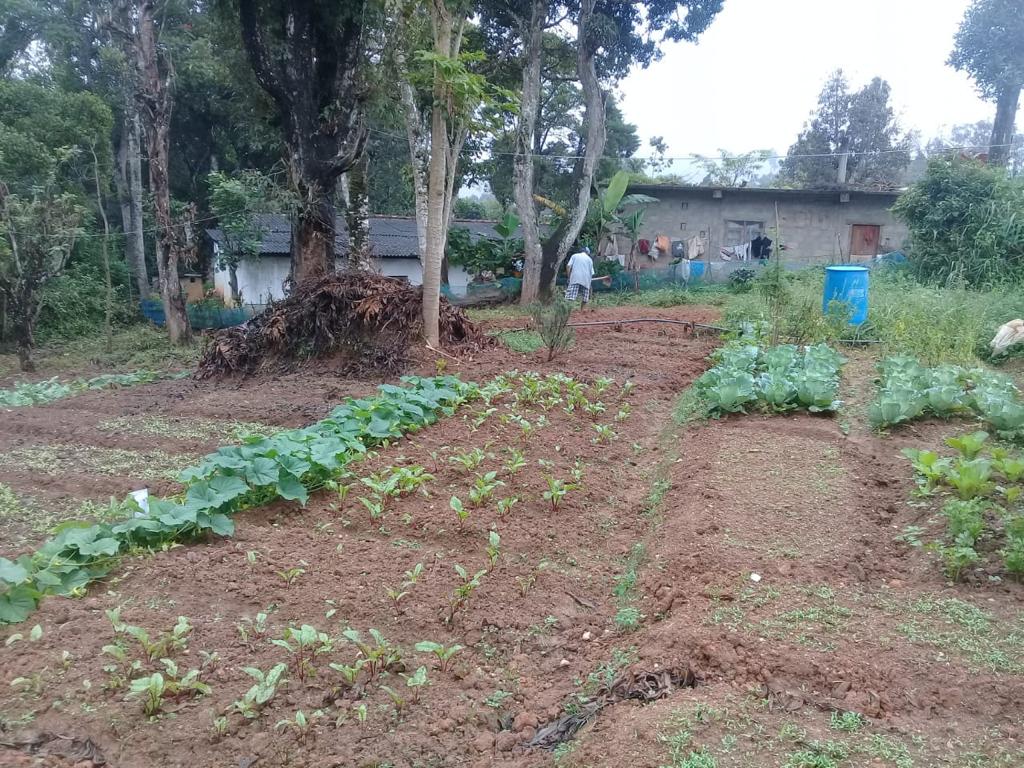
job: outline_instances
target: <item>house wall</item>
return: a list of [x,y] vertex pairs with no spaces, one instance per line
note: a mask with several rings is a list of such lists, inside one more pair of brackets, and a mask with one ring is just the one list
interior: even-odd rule
[[[286,255],[264,255],[257,259],[242,260],[237,269],[238,284],[245,303],[264,304],[271,299],[281,299],[284,295],[283,287],[290,270],[290,258]],[[418,259],[400,258],[383,258],[374,260],[376,269],[382,275],[393,277],[406,277],[412,285],[422,285],[422,268]],[[450,289],[459,296],[466,293],[469,276],[462,267],[449,267]],[[214,274],[215,290],[223,297],[230,296],[229,271],[217,269]]]
[[[709,233],[711,262],[721,262],[720,248],[739,244],[727,242],[727,221],[764,222],[765,231],[773,240],[777,205],[782,239],[787,247],[785,258],[788,263],[805,265],[840,262],[840,247],[843,257],[849,257],[852,224],[880,225],[879,248],[882,253],[901,248],[907,236],[907,228],[894,218],[888,208],[895,200],[891,196],[850,194],[850,202],[840,203],[840,192],[817,195],[779,194],[723,189],[721,198],[713,198],[713,189],[649,191],[646,187],[644,193],[657,197],[660,201],[647,206],[643,237],[653,242],[657,234],[665,234],[672,240],[685,240],[702,232]],[[641,267],[657,267],[666,264],[665,257],[656,261],[641,259]],[[619,247],[628,249],[628,244],[619,243]]]

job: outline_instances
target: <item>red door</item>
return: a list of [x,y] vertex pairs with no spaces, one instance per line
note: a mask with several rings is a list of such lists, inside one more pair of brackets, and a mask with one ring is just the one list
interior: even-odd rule
[[850,252],[851,256],[869,257],[873,257],[879,254],[880,230],[880,225],[852,225],[851,230],[851,235]]

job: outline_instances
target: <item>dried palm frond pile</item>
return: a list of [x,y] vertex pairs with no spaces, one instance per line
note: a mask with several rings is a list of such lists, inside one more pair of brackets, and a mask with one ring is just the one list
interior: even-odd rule
[[[202,378],[238,373],[247,374],[271,366],[284,368],[297,361],[333,355],[343,355],[345,367],[352,371],[399,372],[409,363],[409,349],[422,335],[422,289],[399,280],[365,272],[332,273],[298,285],[287,298],[273,303],[263,312],[242,325],[222,330],[214,335],[198,366],[196,376]],[[442,296],[440,304],[440,337],[446,349],[475,349],[489,344],[490,340],[471,323],[462,309],[452,306]]]

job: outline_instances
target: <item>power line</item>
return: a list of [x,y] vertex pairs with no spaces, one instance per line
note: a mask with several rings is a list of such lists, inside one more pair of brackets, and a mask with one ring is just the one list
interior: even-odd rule
[[[916,148],[906,149],[872,150],[860,152],[844,152],[773,155],[763,156],[762,161],[798,158],[838,158],[845,154],[852,158],[898,153],[912,153]],[[651,156],[643,157],[633,156],[626,158],[615,156],[603,156],[598,159],[615,160],[665,161],[709,159],[719,161],[742,159],[748,155],[725,155],[716,157],[698,154],[675,156]],[[1005,144],[951,146],[942,148],[942,152],[953,151],[976,150],[1007,147],[1011,148],[1024,146],[1019,143],[1012,142]],[[584,155],[568,154],[550,154],[530,153],[529,157],[544,159],[562,159],[569,160],[582,159]],[[409,139],[405,136],[369,128],[373,133],[404,141]],[[518,153],[491,150],[488,154],[499,156],[516,156]],[[464,149],[465,153],[472,149]]]

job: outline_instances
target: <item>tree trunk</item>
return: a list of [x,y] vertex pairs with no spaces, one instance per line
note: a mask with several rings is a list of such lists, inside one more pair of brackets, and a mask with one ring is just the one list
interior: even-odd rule
[[1017,86],[1008,86],[1001,90],[997,98],[997,109],[990,140],[989,155],[988,161],[990,165],[1005,167],[1008,161],[1014,134],[1015,117],[1019,106],[1021,87]]
[[143,213],[143,200],[145,191],[142,184],[140,124],[134,98],[131,93],[126,93],[125,113],[120,138],[117,149],[115,180],[121,211],[122,225],[125,236],[125,253],[126,261],[133,276],[140,300],[146,298],[151,290],[145,255],[145,243]]
[[556,231],[543,245],[543,260],[540,279],[541,299],[548,300],[553,294],[558,272],[569,250],[578,237],[585,222],[590,200],[594,174],[606,144],[606,120],[605,97],[596,72],[594,43],[591,39],[595,0],[581,0],[579,16],[577,69],[584,97],[585,111],[582,123],[586,128],[586,144],[582,157],[577,159],[574,171],[574,194],[567,211]]
[[112,347],[112,318],[114,297],[109,250],[110,227],[105,208],[100,178],[100,170],[95,147],[91,147],[97,207],[103,226],[103,236],[101,242],[101,254],[104,271],[105,291],[105,300],[104,327],[105,345],[108,353]]
[[514,137],[513,193],[520,220],[524,243],[524,261],[521,303],[525,305],[535,302],[539,297],[543,256],[536,205],[534,201],[534,168],[533,149],[540,102],[544,23],[546,19],[547,3],[536,0],[531,5],[530,17],[522,25],[524,45],[523,56],[525,63],[522,74],[522,94],[519,118]]
[[334,203],[334,184],[328,189],[323,189],[318,184],[314,190],[303,189],[303,182],[300,178],[299,185],[300,196],[305,202],[298,213],[293,235],[291,277],[295,285],[305,280],[318,278],[334,271],[335,261],[335,231],[336,211]]
[[345,195],[345,204],[349,246],[348,259],[348,269],[359,270],[367,271],[372,269],[372,246],[370,236],[370,212],[367,185],[368,157],[366,152],[342,178]]
[[240,293],[238,285],[237,268],[235,264],[229,264],[228,270],[230,297],[232,302],[235,307],[241,307],[242,303],[242,297]]
[[[435,66],[433,88],[433,103],[431,125],[431,150],[429,172],[426,241],[423,270],[423,314],[424,338],[427,345],[436,348],[440,345],[439,328],[440,286],[442,261],[445,247],[447,225],[445,195],[448,185],[448,170],[449,149],[446,107],[446,86],[440,69]],[[445,4],[435,2],[432,7],[434,39],[434,52],[446,58],[451,55],[451,18]]]
[[154,18],[154,3],[150,0],[143,0],[139,7],[138,31],[136,44],[141,83],[142,114],[146,129],[150,184],[157,230],[157,259],[159,288],[164,307],[169,338],[173,344],[186,344],[190,342],[192,332],[181,287],[178,266],[181,256],[181,247],[176,236],[171,210],[168,173],[169,163],[169,129],[172,106],[169,79],[161,73]]

